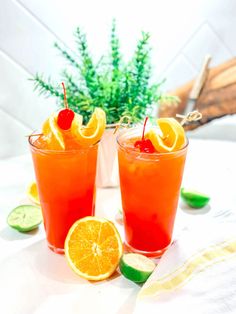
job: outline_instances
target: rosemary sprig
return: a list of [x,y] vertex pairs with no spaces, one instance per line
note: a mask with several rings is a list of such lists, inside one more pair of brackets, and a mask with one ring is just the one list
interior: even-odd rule
[[39,94],[42,95],[42,94],[46,96],[46,97],[53,96],[63,99],[64,97],[62,93],[58,91],[58,90],[53,83],[52,83],[50,78],[47,79],[47,82],[43,77],[43,76],[37,73],[33,79],[30,79],[34,81],[34,89],[39,91]]
[[[107,122],[110,124],[118,122],[122,116],[130,116],[133,122],[138,122],[143,118],[150,107],[164,101],[172,105],[178,100],[175,97],[162,94],[161,90],[164,80],[155,85],[150,83],[152,73],[150,59],[151,50],[149,44],[150,34],[143,32],[138,42],[133,56],[129,62],[125,64],[120,51],[120,43],[117,34],[116,23],[113,19],[110,40],[110,52],[108,56],[102,56],[98,63],[94,63],[92,56],[89,50],[86,34],[78,27],[75,33],[75,40],[77,45],[78,55],[75,54],[57,43],[54,44],[56,48],[67,62],[68,66],[66,70],[62,70],[62,78],[66,85],[67,89],[67,97],[70,108],[76,112],[82,114],[86,123],[91,113],[95,107],[102,107],[105,111],[107,115]],[[33,79],[35,88],[40,94],[57,98],[59,105],[63,107],[63,97],[60,86],[52,82],[51,78],[45,79],[41,74],[36,74]]]
[[56,44],[55,42],[54,47],[58,49],[64,58],[68,60],[71,65],[76,68],[80,69],[80,67],[78,63],[72,55],[67,50],[63,48],[57,43]]

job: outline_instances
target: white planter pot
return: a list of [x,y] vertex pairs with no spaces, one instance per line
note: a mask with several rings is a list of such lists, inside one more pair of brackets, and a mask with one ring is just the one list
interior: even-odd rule
[[108,187],[117,187],[119,184],[118,158],[117,148],[117,144],[116,140],[117,134],[113,134],[116,126],[111,126],[106,128],[102,139],[99,145],[98,157],[97,172],[97,179],[96,181],[97,187],[103,188]]

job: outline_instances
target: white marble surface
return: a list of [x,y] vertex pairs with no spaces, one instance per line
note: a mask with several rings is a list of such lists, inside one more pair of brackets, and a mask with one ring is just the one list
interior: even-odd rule
[[[24,202],[26,186],[33,178],[33,172],[30,155],[26,155],[0,161],[0,294],[1,298],[0,307],[0,313],[9,314],[30,314],[65,313],[70,314],[79,313],[124,314],[133,312],[137,293],[140,289],[140,286],[128,281],[117,273],[109,280],[96,283],[92,283],[82,279],[72,272],[66,263],[64,256],[56,255],[47,248],[42,225],[37,231],[26,234],[19,233],[7,226],[6,219],[9,212],[20,203]],[[220,216],[226,219],[231,212],[236,210],[236,195],[235,191],[236,171],[236,142],[191,139],[190,143],[185,172],[183,186],[196,188],[210,194],[211,198],[210,206],[202,210],[194,211],[187,208],[180,203],[176,225],[175,238],[186,224],[201,224],[201,219],[216,219]],[[114,220],[117,210],[120,206],[120,197],[118,189],[98,190],[97,205],[97,214]],[[122,234],[122,226],[118,225],[118,227]]]

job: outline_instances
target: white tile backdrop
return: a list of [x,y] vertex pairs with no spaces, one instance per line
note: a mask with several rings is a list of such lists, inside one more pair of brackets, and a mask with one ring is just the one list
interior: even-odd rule
[[73,32],[79,24],[87,34],[90,46],[95,58],[107,51],[112,18],[116,18],[122,48],[125,58],[129,58],[133,50],[141,30],[149,31],[151,35],[152,55],[154,79],[158,80],[167,76],[166,90],[174,88],[195,76],[206,53],[211,53],[213,57],[213,66],[236,55],[236,42],[235,38],[236,20],[236,0],[228,0],[125,0],[116,1],[110,0],[21,0],[0,0],[0,158],[21,154],[27,151],[27,144],[24,135],[40,126],[44,118],[56,108],[53,100],[40,97],[32,90],[32,83],[27,79],[37,72],[44,73],[59,81],[59,74],[64,63],[53,46],[54,41],[59,41],[74,50]]

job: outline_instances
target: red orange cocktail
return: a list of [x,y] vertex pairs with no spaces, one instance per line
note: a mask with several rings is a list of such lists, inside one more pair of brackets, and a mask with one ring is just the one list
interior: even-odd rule
[[[164,126],[162,130],[165,134],[160,135],[161,139],[152,137],[159,130],[152,130],[147,133],[143,143],[140,139],[142,132],[140,128],[129,129],[123,132],[118,138],[118,147],[120,182],[124,219],[125,234],[126,244],[131,251],[142,253],[148,256],[157,256],[162,254],[171,242],[174,223],[182,178],[187,150],[187,143],[186,139],[182,137],[182,145],[180,142],[173,149],[173,138],[169,138],[164,141],[163,140],[169,131],[168,126]],[[180,137],[183,133],[174,122],[174,128],[181,132]],[[161,141],[159,147],[156,141]]]
[[87,125],[83,127],[83,117],[69,109],[67,104],[65,88],[64,87],[65,103],[65,108],[58,113],[54,113],[44,122],[41,133],[30,136],[29,140],[33,161],[40,202],[42,209],[46,234],[49,248],[58,253],[63,253],[65,239],[70,228],[74,222],[83,217],[94,215],[95,199],[95,182],[96,170],[98,143],[104,131],[106,124],[106,119],[104,111],[99,108],[95,109]]
[[30,142],[37,184],[43,215],[46,234],[48,245],[53,251],[60,253],[64,253],[64,243],[67,233],[74,222],[79,219],[86,216],[90,216],[94,214],[95,200],[95,182],[97,155],[97,145],[86,148],[79,148],[63,151],[49,150],[40,148],[35,137],[31,137]]

